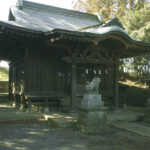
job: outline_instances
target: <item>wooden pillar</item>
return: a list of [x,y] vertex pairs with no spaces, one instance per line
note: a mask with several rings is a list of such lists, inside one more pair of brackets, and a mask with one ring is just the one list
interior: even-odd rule
[[118,59],[115,64],[114,73],[115,80],[113,81],[115,82],[114,85],[115,85],[114,90],[114,101],[115,109],[119,109],[119,89],[118,85],[119,77],[119,66]]
[[8,90],[9,94],[9,100],[11,100],[12,93],[11,84],[12,80],[11,82],[12,78],[12,69],[10,65],[9,67],[9,83],[8,81],[9,87],[9,92]]
[[75,107],[76,103],[76,61],[74,56],[72,56],[72,64],[71,68],[72,66],[71,70],[72,68],[71,76],[72,74],[71,79],[71,109],[74,110],[75,110],[76,106]]
[[31,112],[31,100],[32,99],[28,98],[28,112]]

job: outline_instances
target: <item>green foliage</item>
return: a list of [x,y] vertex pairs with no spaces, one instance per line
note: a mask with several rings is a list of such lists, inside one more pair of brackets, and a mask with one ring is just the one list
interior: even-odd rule
[[130,10],[139,9],[143,7],[146,2],[146,0],[76,0],[74,3],[74,8],[75,8],[82,11],[94,14],[96,13],[100,13],[103,17],[103,20],[106,21],[114,17],[118,17],[119,18],[123,16]]
[[74,5],[74,7],[82,11],[95,14],[95,13],[99,13],[103,16],[103,20],[106,21],[114,17],[118,17],[121,21],[125,27],[126,29],[133,38],[144,41],[150,41],[150,7],[149,9],[150,5],[149,2],[146,0],[123,0],[125,1],[119,0],[77,0]]
[[[103,21],[106,21],[114,17],[118,17],[121,21],[126,30],[130,35],[133,38],[144,41],[145,42],[150,42],[150,0],[77,0],[74,6],[78,9],[89,13],[93,13],[93,14],[97,12],[101,14],[103,18]],[[146,55],[139,56],[135,58],[134,57],[134,62],[131,63],[129,58],[124,64],[123,62],[123,66],[128,68],[130,69],[134,69],[135,73],[139,76],[140,75],[145,77],[149,74],[150,62],[150,54],[146,54]]]
[[96,13],[100,13],[103,17],[105,21],[106,20],[110,19],[114,16],[115,12],[114,10],[115,8],[115,0],[106,0],[108,1],[104,0],[77,0],[74,6],[76,8],[82,11],[94,14]]
[[150,17],[149,19],[150,13],[150,8],[148,6],[148,2],[147,4],[145,3],[142,8],[138,7],[133,10],[128,11],[128,13],[124,15],[124,16],[120,18],[121,20],[121,21],[128,32],[133,38],[144,41],[149,42],[150,42]]
[[[139,1],[139,3],[134,10],[131,10],[121,18],[121,20],[124,25],[124,26],[132,38],[146,42],[150,42],[150,12],[149,3],[142,3],[142,5]],[[149,78],[150,62],[150,54],[146,54],[134,58],[134,62],[131,64],[130,62],[130,67],[134,69],[136,74],[139,75],[140,73],[142,79],[143,78]],[[127,64],[124,65],[127,67]]]

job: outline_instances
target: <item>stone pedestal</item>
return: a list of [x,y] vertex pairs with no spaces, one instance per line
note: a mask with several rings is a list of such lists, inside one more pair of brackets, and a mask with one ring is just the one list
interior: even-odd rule
[[83,100],[82,102],[81,100],[81,106],[80,110],[78,114],[78,119],[77,128],[83,133],[92,134],[105,133],[109,131],[109,128],[107,120],[107,116],[106,111],[107,111],[107,107],[104,107],[103,101],[101,99],[101,95],[97,94],[85,94]]
[[100,94],[85,94],[83,98],[83,101],[81,101],[81,110],[93,110],[94,108],[94,110],[100,107],[103,107],[104,105],[103,101],[100,99],[102,99]]

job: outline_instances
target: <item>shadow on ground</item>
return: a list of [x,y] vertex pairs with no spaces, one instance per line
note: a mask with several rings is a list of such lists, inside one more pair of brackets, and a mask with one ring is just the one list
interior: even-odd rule
[[141,136],[137,136],[130,133],[129,133],[115,129],[112,129],[110,134],[104,135],[84,135],[80,133],[74,129],[54,128],[43,123],[30,123],[28,124],[4,124],[0,126],[0,149],[5,150],[37,150],[86,150],[90,149],[99,150],[149,150],[150,144],[149,139]]
[[145,150],[149,150],[150,144],[150,139],[146,137],[142,136],[138,136],[128,132],[122,131],[118,129],[112,128],[109,134],[97,135],[86,135],[82,134],[73,127],[65,128],[52,126],[52,123],[42,120],[41,119],[41,113],[34,113],[18,112],[13,108],[9,105],[10,106],[6,105],[2,104],[4,105],[0,105],[0,117],[4,119],[0,122],[0,150],[92,150]]

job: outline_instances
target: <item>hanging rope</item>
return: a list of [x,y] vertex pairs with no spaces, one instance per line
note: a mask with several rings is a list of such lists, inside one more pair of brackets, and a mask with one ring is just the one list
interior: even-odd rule
[[[96,75],[97,74],[101,75],[102,74],[101,69],[97,69],[89,68],[87,69],[86,67],[86,69],[81,67],[77,67],[78,70],[81,70],[85,72],[85,74],[89,74],[89,71],[94,73]],[[108,70],[106,68],[105,71],[104,71],[106,75],[108,74]]]

